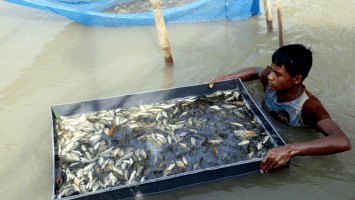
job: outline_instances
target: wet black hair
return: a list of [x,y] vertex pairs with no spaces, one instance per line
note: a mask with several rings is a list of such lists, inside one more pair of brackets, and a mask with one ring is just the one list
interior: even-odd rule
[[281,47],[277,50],[276,50],[272,56],[272,63],[276,64],[278,66],[282,66],[283,63],[285,67],[292,77],[296,75],[300,75],[304,76],[302,81],[307,77],[312,65],[312,52],[303,45],[301,44],[291,44],[293,45],[289,45]]

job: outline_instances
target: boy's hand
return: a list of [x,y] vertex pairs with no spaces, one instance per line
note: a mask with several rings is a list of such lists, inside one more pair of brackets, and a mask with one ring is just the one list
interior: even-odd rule
[[210,82],[209,80],[209,87],[212,88],[215,82],[221,81],[221,79],[219,78],[212,78]]
[[284,145],[286,146],[280,146],[280,147],[269,150],[265,157],[264,158],[261,162],[260,166],[261,168],[261,172],[269,172],[270,170],[274,170],[286,164],[292,157],[290,149],[288,145]]

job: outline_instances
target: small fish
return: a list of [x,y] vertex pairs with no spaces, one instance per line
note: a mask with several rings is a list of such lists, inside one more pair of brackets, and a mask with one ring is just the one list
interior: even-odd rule
[[241,145],[249,144],[250,141],[248,140],[245,140],[241,141],[238,145],[242,146]]
[[134,153],[135,156],[138,157],[140,156],[140,149],[136,149],[136,151]]
[[156,121],[158,121],[159,123],[160,119],[164,116],[163,115],[160,111],[156,117]]
[[208,150],[212,145],[212,143],[208,143],[203,149],[203,151],[204,153],[208,151]]
[[237,130],[239,131],[234,131],[235,135],[238,136],[244,137],[246,135],[245,131],[241,130]]
[[209,162],[210,165],[214,166],[218,166],[218,164],[213,162]]
[[124,154],[125,155],[129,154],[134,148],[135,147],[131,146],[127,148]]
[[120,119],[117,115],[114,119],[114,123],[118,126],[120,125]]
[[158,168],[164,168],[166,165],[168,160],[166,160],[162,161],[159,165]]
[[208,140],[207,136],[201,143],[201,146],[205,145],[206,143],[207,145]]
[[213,145],[217,145],[221,143],[221,142],[225,140],[222,139],[217,139],[213,140],[209,140],[208,142],[212,144]]
[[140,181],[143,182],[145,181],[145,176],[143,176]]
[[193,166],[193,170],[194,170],[198,167],[199,163],[200,162],[196,162]]
[[133,161],[131,157],[129,160],[123,160],[123,163],[126,163],[132,165],[133,163]]
[[227,157],[228,153],[226,151],[224,154],[223,152],[222,159],[223,160]]
[[144,176],[145,176],[149,175],[151,171],[151,167],[150,167],[146,169],[145,168],[143,175]]
[[185,166],[184,162],[180,161],[177,161],[175,160],[176,165],[181,168],[186,168],[186,164]]
[[180,134],[179,137],[184,137],[188,134],[190,133],[188,132],[184,132]]
[[186,166],[188,163],[188,161],[184,156],[182,158],[184,163],[185,163]]
[[192,137],[191,138],[191,143],[196,149],[196,139]]
[[263,139],[262,143],[264,144],[268,141],[270,137],[269,136],[265,136]]
[[111,166],[111,170],[116,173],[119,174],[123,175],[124,173],[124,171],[122,170],[125,170],[115,166]]
[[196,123],[196,127],[198,127],[202,125],[203,120],[201,119],[200,121],[199,119]]
[[187,121],[187,126],[192,126],[193,125],[193,121],[192,118],[189,118]]
[[174,149],[172,145],[167,146],[163,151],[166,152],[170,150],[171,151],[174,153]]
[[243,127],[243,125],[239,123],[235,122],[229,122],[230,124],[236,126]]
[[216,105],[212,106],[211,106],[207,109],[213,109],[219,111],[223,109]]
[[188,147],[187,144],[183,143],[177,143],[180,145],[184,147]]
[[135,177],[136,173],[136,170],[135,170],[131,172],[130,177],[128,181],[128,182],[132,182]]
[[122,149],[120,149],[117,153],[117,155],[121,158],[123,158],[124,154],[124,150]]
[[171,145],[171,139],[170,135],[167,137],[169,145]]
[[147,158],[147,155],[144,149],[141,149],[140,154],[141,157],[145,159]]
[[168,120],[169,119],[165,118],[162,120],[164,125],[167,126],[168,124]]
[[142,112],[146,113],[147,112],[149,111],[142,105],[139,105],[140,108]]
[[213,146],[213,147],[215,154],[217,157],[218,159],[218,151],[217,147]]
[[123,156],[123,159],[127,159],[132,157],[134,154],[135,153],[131,152]]
[[113,134],[116,129],[117,125],[113,122],[112,122],[114,126],[105,134],[109,136]]
[[179,112],[179,108],[177,107],[176,106],[173,112],[173,116],[174,115]]
[[225,104],[221,106],[227,109],[234,109],[237,107],[233,105],[232,105]]
[[122,148],[119,147],[115,148],[112,152],[112,157],[115,157],[121,149]]
[[166,111],[162,111],[162,115],[166,118],[170,118],[169,117]]
[[157,165],[158,160],[158,156],[154,157],[154,159],[153,164],[156,165]]
[[191,151],[191,148],[190,148],[186,146],[179,146],[178,149],[182,149],[187,151]]
[[176,157],[178,158],[188,153],[189,152],[184,152],[182,153],[181,153],[175,156]]
[[159,155],[159,159],[161,160],[165,160],[163,154],[161,152]]
[[250,136],[256,132],[254,131],[246,131],[244,136],[242,137],[246,137]]

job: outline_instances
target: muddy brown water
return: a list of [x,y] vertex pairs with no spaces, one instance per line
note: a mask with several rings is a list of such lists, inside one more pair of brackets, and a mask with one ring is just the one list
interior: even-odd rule
[[[276,8],[273,1],[272,10],[274,21],[274,32],[267,33],[263,8],[261,14],[239,22],[230,21],[210,22],[180,23],[166,25],[174,61],[174,67],[166,69],[155,26],[117,27],[104,27],[96,28],[83,25],[58,15],[9,3],[1,0],[0,5],[0,158],[0,194],[7,199],[51,199],[52,172],[50,124],[49,106],[54,105],[154,90],[198,84],[209,81],[213,77],[219,77],[252,66],[265,67],[271,63],[271,55],[278,47],[278,38]],[[347,135],[354,147],[355,141],[354,122],[355,100],[355,66],[355,44],[353,39],[355,30],[355,1],[335,0],[320,1],[286,0],[281,2],[283,19],[284,37],[284,44],[301,43],[313,51],[314,63],[309,75],[304,83],[309,91],[319,98],[333,119]],[[300,156],[292,158],[290,167],[270,173],[254,174],[147,197],[137,197],[137,199],[291,199],[353,199],[355,195],[355,164],[353,150],[346,152],[323,156]],[[313,130],[289,127],[277,121],[270,119],[276,128],[287,143],[312,140],[323,136]],[[263,95],[261,84],[257,81],[244,82],[252,97],[260,105]]]

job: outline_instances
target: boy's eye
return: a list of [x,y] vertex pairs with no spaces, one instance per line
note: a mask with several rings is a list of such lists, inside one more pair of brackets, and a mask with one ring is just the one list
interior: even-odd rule
[[281,74],[275,71],[273,72],[277,75],[275,76],[281,76]]

